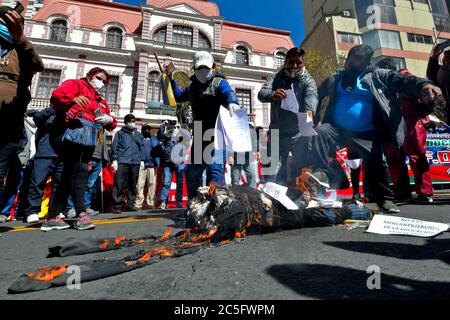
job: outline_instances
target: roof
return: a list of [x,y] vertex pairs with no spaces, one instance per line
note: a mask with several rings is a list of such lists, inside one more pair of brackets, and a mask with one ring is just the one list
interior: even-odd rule
[[222,46],[226,48],[233,48],[236,44],[244,42],[250,45],[252,51],[270,54],[273,54],[277,48],[284,48],[289,49],[295,46],[290,37],[291,32],[267,28],[231,22],[224,22],[222,30]]
[[207,16],[219,16],[220,14],[219,8],[216,3],[208,2],[208,0],[147,0],[147,4],[153,6],[160,8],[166,8],[181,4],[185,4],[193,8],[198,11]]
[[[127,5],[111,2],[107,2],[99,0],[53,0],[44,2],[44,5],[33,18],[33,20],[42,21],[46,21],[50,16],[58,14],[70,16],[70,14],[73,10],[70,6],[76,6],[79,10],[80,25],[97,29],[102,29],[106,24],[115,22],[119,23],[125,27],[127,33],[137,33],[139,32],[142,19],[141,7]],[[108,5],[108,11],[105,15],[105,5]]]

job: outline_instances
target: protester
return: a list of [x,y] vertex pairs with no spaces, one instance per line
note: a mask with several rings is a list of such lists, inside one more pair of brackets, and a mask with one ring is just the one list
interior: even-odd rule
[[[160,127],[157,135],[162,144],[163,154],[162,164],[163,172],[163,186],[161,192],[161,204],[158,209],[166,209],[168,200],[169,192],[172,182],[173,173],[176,173],[176,208],[182,208],[183,190],[183,182],[185,170],[184,161],[184,148],[177,148],[177,145],[182,142],[176,140],[176,136],[174,135],[176,127],[176,121],[173,122],[169,121],[165,121]],[[177,154],[176,149],[181,152]]]
[[136,200],[135,207],[140,210],[143,206],[144,200],[145,200],[144,195],[145,188],[147,185],[147,194],[146,201],[149,209],[154,209],[154,200],[156,188],[157,168],[159,167],[160,163],[161,144],[156,137],[152,134],[150,125],[144,124],[142,127],[141,132],[144,138],[143,143],[143,150],[144,166],[140,168],[138,183],[138,194]]
[[[65,138],[63,148],[63,156],[64,168],[60,184],[55,192],[52,204],[49,209],[48,217],[41,229],[42,231],[61,230],[71,227],[58,215],[66,210],[69,194],[72,197],[77,216],[75,226],[76,230],[86,230],[96,228],[86,211],[85,196],[89,166],[95,147],[90,147],[72,142]],[[52,92],[51,103],[57,110],[64,110],[67,114],[66,121],[68,125],[67,133],[74,123],[81,123],[75,119],[83,119],[88,123],[96,123],[108,130],[113,130],[117,125],[115,118],[111,116],[108,104],[102,97],[100,91],[104,86],[109,84],[110,76],[107,71],[100,68],[92,68],[85,77],[79,80],[68,80]]]
[[[4,202],[4,181],[12,164],[17,161],[17,157],[24,149],[27,142],[26,134],[24,128],[24,115],[31,100],[31,95],[29,89],[34,75],[44,69],[43,62],[32,45],[24,34],[23,28],[24,20],[20,14],[5,5],[0,8],[0,12],[7,12],[0,19],[0,202]],[[0,214],[0,223],[6,221],[6,216]]]
[[[271,103],[271,122],[269,128],[271,130],[279,130],[279,141],[270,141],[270,143],[279,143],[280,161],[281,165],[276,178],[276,182],[283,185],[287,185],[288,168],[287,164],[289,153],[292,153],[294,164],[296,169],[294,173],[296,177],[300,175],[301,169],[307,165],[307,155],[310,149],[311,138],[299,136],[298,121],[297,113],[306,113],[311,120],[312,120],[317,108],[318,101],[317,86],[315,81],[306,69],[305,64],[305,51],[300,48],[296,47],[291,49],[287,52],[284,67],[264,84],[258,95],[258,99],[263,103]],[[292,90],[298,102],[299,108],[296,112],[283,109],[283,105],[282,101],[286,99],[290,90]]]
[[126,211],[134,212],[138,210],[136,207],[137,187],[141,165],[145,160],[143,156],[144,138],[141,133],[137,131],[136,124],[136,118],[133,114],[129,114],[124,117],[125,126],[115,134],[112,146],[112,157],[113,162],[112,166],[115,171],[113,193],[113,214],[122,214],[122,196],[124,188],[124,184],[126,181],[128,186],[127,205]]
[[328,95],[330,101],[324,116],[323,123],[316,128],[318,136],[313,137],[311,158],[314,171],[312,175],[322,182],[327,183],[330,172],[329,157],[333,158],[337,144],[341,147],[350,147],[358,153],[358,157],[364,160],[366,177],[371,196],[370,201],[378,204],[383,211],[389,213],[395,213],[401,210],[391,201],[386,199],[384,191],[386,186],[383,186],[382,142],[393,142],[397,147],[402,146],[405,138],[405,127],[401,113],[397,94],[401,93],[419,96],[426,103],[430,103],[441,95],[441,90],[433,85],[430,81],[388,70],[375,68],[369,65],[375,51],[368,45],[359,45],[351,48],[343,70],[330,78],[319,88],[319,101]]
[[[414,201],[428,203],[433,202],[433,189],[429,163],[426,154],[426,143],[427,133],[422,121],[428,114],[432,112],[432,108],[427,111],[427,106],[419,102],[418,97],[402,94],[399,96],[401,113],[405,121],[407,131],[404,142],[400,149],[396,148],[395,144],[389,143],[384,143],[384,148],[388,163],[391,177],[394,187],[395,198],[400,201],[408,201],[412,199],[410,182],[406,160],[408,156],[410,166],[414,175],[416,192],[418,196]],[[377,67],[396,71],[397,68],[392,58],[385,58],[377,63]],[[401,69],[400,74],[412,76],[412,74],[406,69]]]
[[[429,60],[427,71],[427,78],[436,83],[441,89],[443,93],[444,97],[446,101],[446,111],[447,119],[445,120],[448,124],[450,121],[450,48],[445,48],[439,45],[436,45],[433,50]],[[439,65],[439,58],[442,54],[442,65]]]
[[[228,109],[231,116],[238,105],[238,101],[235,93],[228,82],[223,75],[218,72],[212,55],[204,51],[195,53],[193,66],[194,74],[191,78],[191,84],[182,91],[172,79],[172,85],[175,97],[177,102],[185,102],[190,101],[193,115],[193,119],[198,125],[194,125],[193,136],[193,142],[190,153],[191,157],[186,169],[186,177],[188,189],[188,196],[190,200],[196,196],[198,187],[202,186],[203,178],[202,180],[203,173],[206,169],[207,175],[207,183],[213,182],[217,185],[221,186],[225,186],[224,166],[226,158],[226,152],[221,150],[213,150],[206,157],[211,159],[204,159],[203,154],[205,150],[212,142],[203,140],[204,133],[209,130],[214,130],[221,105]],[[202,141],[201,145],[195,141]],[[197,127],[200,123],[201,128]]]
[[33,119],[38,129],[36,136],[36,142],[37,148],[34,160],[31,176],[28,195],[28,207],[25,212],[26,220],[30,224],[39,222],[38,215],[41,209],[41,203],[47,181],[50,176],[52,177],[52,195],[50,199],[50,206],[52,205],[55,192],[59,185],[64,166],[63,159],[63,137],[65,129],[64,121],[65,119],[65,111],[58,111],[53,107],[49,107],[35,114]]

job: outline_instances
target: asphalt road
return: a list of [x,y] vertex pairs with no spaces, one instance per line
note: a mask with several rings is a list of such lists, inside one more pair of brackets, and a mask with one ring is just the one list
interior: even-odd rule
[[[0,239],[0,300],[21,299],[29,300],[40,299],[190,299],[198,300],[207,299],[262,299],[267,300],[308,299],[421,299],[450,298],[450,265],[435,258],[436,253],[450,249],[450,234],[444,234],[432,240],[400,236],[384,236],[365,233],[363,229],[348,230],[341,226],[322,228],[295,230],[255,236],[217,248],[209,248],[184,257],[167,259],[159,263],[117,276],[81,284],[81,290],[70,290],[66,287],[54,288],[44,291],[10,296],[6,290],[12,282],[21,275],[47,265],[66,263],[72,264],[98,258],[119,258],[127,256],[141,248],[137,248],[88,255],[63,258],[47,258],[48,247],[68,238],[113,237],[122,235],[132,238],[150,234],[161,235],[167,227],[174,224],[172,220],[145,212],[121,216],[99,215],[96,219],[101,221],[95,230],[82,232],[71,230],[42,233],[38,229],[24,228],[22,223],[16,222],[0,226],[0,231],[3,235]],[[437,222],[450,223],[450,198],[445,202],[425,206],[415,205],[403,206],[399,216]],[[381,290],[369,290],[366,285],[368,277],[367,268],[372,265],[380,266],[381,273]]]

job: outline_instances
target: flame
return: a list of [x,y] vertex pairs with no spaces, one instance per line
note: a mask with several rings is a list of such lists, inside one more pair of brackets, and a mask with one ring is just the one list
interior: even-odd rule
[[147,251],[139,260],[138,258],[138,262],[142,263],[147,262],[151,259],[152,253],[151,251]]
[[153,251],[156,254],[163,257],[171,257],[173,255],[171,250],[169,248],[165,247],[161,247],[157,248],[154,248]]
[[157,242],[161,242],[166,241],[169,237],[173,229],[172,227],[169,227],[165,232],[163,235]]
[[123,236],[115,238],[114,243],[116,246],[120,246],[121,244],[121,242],[125,241],[126,238]]
[[231,240],[223,240],[225,241],[221,241],[220,244],[221,245],[225,245],[231,243]]
[[62,265],[60,266],[48,266],[34,272],[29,273],[28,276],[31,279],[39,281],[43,281],[48,282],[60,276],[65,273],[68,267],[68,265]]
[[188,230],[186,230],[176,236],[177,241],[178,240],[182,240],[185,239],[189,236],[190,232],[189,228]]
[[145,243],[145,240],[129,240],[130,243],[142,244]]
[[214,182],[210,182],[209,187],[209,189],[207,193],[207,196],[210,197],[214,195],[216,191],[216,184]]
[[235,238],[241,239],[242,238],[246,237],[246,231],[245,229],[241,231],[236,231],[235,234]]
[[104,240],[104,242],[98,247],[102,250],[103,250],[107,248],[108,248],[109,244],[110,244],[110,240]]
[[262,217],[260,213],[256,212],[255,213],[253,217],[256,224],[260,224],[260,223],[262,219]]
[[314,182],[311,182],[308,175],[307,174],[308,172],[312,172],[312,170],[308,168],[303,168],[300,176],[296,178],[296,184],[297,190],[302,192],[302,193],[306,192],[316,185],[318,183]]
[[192,237],[192,241],[195,242],[200,242],[205,240],[209,240],[213,238],[213,237],[218,231],[218,229],[217,228],[213,228],[208,234],[198,234]]
[[252,224],[251,221],[252,220],[248,218],[246,221],[246,225],[245,226],[246,228],[250,228]]

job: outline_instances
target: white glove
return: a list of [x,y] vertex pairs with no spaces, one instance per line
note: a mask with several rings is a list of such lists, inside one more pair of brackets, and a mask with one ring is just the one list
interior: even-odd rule
[[118,170],[118,164],[117,160],[114,160],[111,165],[111,166],[115,172],[116,171]]
[[141,171],[145,169],[145,162],[143,161],[141,161],[140,165],[140,169]]
[[232,103],[230,104],[229,105],[229,109],[230,117],[233,117],[234,113],[235,110],[240,109],[239,105],[235,104],[236,103]]
[[99,117],[95,118],[95,122],[102,125],[102,126],[106,126],[112,124],[113,122],[113,118],[110,116],[105,114]]

